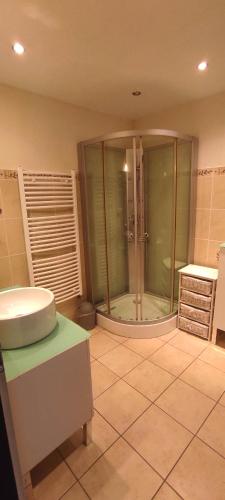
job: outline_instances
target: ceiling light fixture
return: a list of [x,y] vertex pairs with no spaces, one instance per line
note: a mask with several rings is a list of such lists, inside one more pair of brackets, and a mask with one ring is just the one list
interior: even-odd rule
[[197,69],[201,72],[206,70],[208,66],[208,65],[207,61],[202,61],[197,65]]
[[12,46],[13,51],[18,55],[20,55],[24,54],[25,49],[24,48],[22,44],[18,42],[15,42]]
[[135,91],[133,91],[132,94],[134,96],[140,96],[141,95],[141,91],[137,90]]

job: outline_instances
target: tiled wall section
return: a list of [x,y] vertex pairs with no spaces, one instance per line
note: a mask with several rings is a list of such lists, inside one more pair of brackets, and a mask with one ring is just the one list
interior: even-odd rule
[[1,211],[0,216],[0,288],[18,284],[25,286],[29,284],[29,278],[28,273],[23,229],[17,175],[14,171],[0,171],[0,207]]
[[[29,279],[26,255],[25,246],[19,190],[18,183],[17,172],[8,170],[0,170],[0,258],[0,288],[16,285],[29,286]],[[57,310],[71,319],[76,319],[77,311],[77,307],[79,300],[72,299],[57,306]]]
[[220,242],[221,243],[225,241],[225,167],[218,167],[199,170],[197,174],[197,201],[196,218],[195,239],[194,260],[196,264],[217,267],[218,265],[218,254]]
[[[194,260],[196,264],[217,267],[218,263],[217,257],[220,243],[225,241],[225,167],[218,167],[201,170],[198,170],[197,179],[197,201],[196,220],[195,243]],[[25,286],[29,284],[22,220],[17,175],[16,171],[8,171],[0,170],[0,206],[1,210],[0,217],[0,288],[18,284]],[[71,303],[66,305],[67,309],[67,315],[73,318],[74,302]],[[63,311],[62,306],[59,308]]]

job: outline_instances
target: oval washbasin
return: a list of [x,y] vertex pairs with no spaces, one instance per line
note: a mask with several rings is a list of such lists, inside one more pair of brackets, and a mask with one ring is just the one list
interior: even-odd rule
[[0,342],[2,349],[9,349],[21,347],[32,344],[48,335],[55,327],[57,322],[54,295],[50,290],[36,287],[24,287],[0,292]]

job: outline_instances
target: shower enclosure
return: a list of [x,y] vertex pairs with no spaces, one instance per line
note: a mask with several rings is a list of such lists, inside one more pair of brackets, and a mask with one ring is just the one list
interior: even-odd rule
[[195,202],[195,182],[194,167],[197,145],[197,141],[192,137],[165,130],[146,130],[117,133],[80,143],[79,150],[85,237],[87,290],[88,297],[96,307],[99,324],[114,332],[135,337],[149,337],[161,335],[175,327],[178,295],[178,270],[192,260],[193,229],[193,214]]

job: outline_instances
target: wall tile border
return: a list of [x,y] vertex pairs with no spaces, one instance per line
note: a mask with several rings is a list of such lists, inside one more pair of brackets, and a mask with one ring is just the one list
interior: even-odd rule
[[217,167],[213,167],[202,169],[197,169],[196,171],[196,175],[199,176],[210,176],[214,174],[219,175],[225,175],[225,167],[223,166],[219,166]]
[[16,179],[18,178],[18,174],[17,170],[8,170],[0,169],[0,180]]

